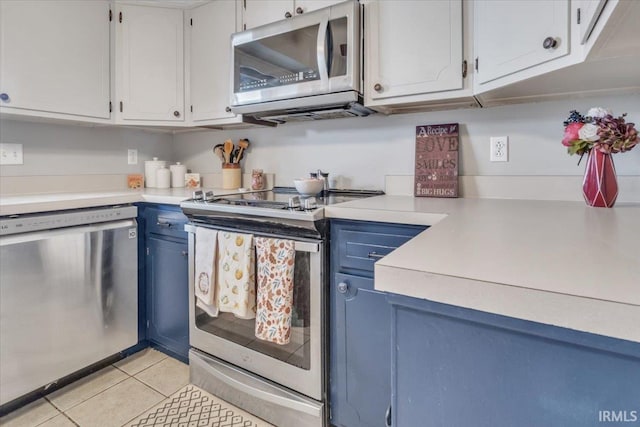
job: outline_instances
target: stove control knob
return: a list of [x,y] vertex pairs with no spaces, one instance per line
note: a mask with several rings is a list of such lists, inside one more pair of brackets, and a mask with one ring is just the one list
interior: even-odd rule
[[199,201],[203,200],[203,192],[200,190],[198,190],[193,192],[193,200],[195,201]]
[[207,202],[212,202],[215,198],[213,191],[207,191],[204,195],[204,201]]
[[291,209],[299,209],[300,207],[300,200],[299,196],[292,196],[294,197],[290,197],[288,203],[288,207]]
[[304,209],[307,210],[316,209],[317,207],[317,202],[315,197],[310,197],[304,200]]

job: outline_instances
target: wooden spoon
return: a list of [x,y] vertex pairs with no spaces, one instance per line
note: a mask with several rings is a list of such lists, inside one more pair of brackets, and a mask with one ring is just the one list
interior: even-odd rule
[[225,159],[226,163],[230,163],[231,155],[232,151],[233,153],[234,146],[233,142],[229,139],[224,142],[224,147],[223,145]]
[[237,157],[236,158],[236,162],[240,162],[239,161],[242,157],[243,151],[249,147],[250,143],[248,139],[240,139],[238,143],[239,148],[239,152]]

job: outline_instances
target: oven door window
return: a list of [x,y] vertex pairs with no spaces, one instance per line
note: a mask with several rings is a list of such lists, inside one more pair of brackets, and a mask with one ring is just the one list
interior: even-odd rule
[[299,368],[306,370],[310,370],[311,338],[310,328],[311,324],[311,298],[310,291],[313,280],[311,276],[311,257],[320,255],[308,252],[296,251],[295,257],[294,286],[290,342],[284,346],[255,338],[255,319],[248,320],[237,318],[233,314],[220,312],[217,317],[211,317],[197,306],[195,308],[195,322],[198,329],[235,343]]

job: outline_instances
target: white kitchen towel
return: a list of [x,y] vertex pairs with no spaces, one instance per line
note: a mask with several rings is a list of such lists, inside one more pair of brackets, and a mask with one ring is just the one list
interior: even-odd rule
[[217,297],[217,305],[220,311],[233,313],[237,317],[243,319],[255,319],[255,306],[256,302],[254,266],[255,262],[253,236],[249,234],[230,233],[220,231],[218,235]]
[[200,307],[213,317],[218,316],[218,310],[215,296],[216,288],[215,284],[216,272],[216,265],[215,261],[217,245],[217,236],[219,232],[202,227],[197,227],[195,237],[195,277],[194,290]]
[[290,240],[256,237],[257,265],[257,309],[255,327],[255,336],[260,339],[283,345],[289,343],[291,331],[291,316],[293,305],[295,258],[295,242]]

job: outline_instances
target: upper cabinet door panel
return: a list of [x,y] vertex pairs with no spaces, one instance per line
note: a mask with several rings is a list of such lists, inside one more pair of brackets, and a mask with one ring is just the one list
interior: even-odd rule
[[178,9],[125,5],[121,5],[119,11],[123,14],[122,23],[118,23],[120,38],[118,46],[120,63],[119,67],[121,79],[118,84],[119,100],[124,104],[120,117],[125,120],[184,121],[184,104],[183,11]]
[[367,3],[365,16],[367,20],[365,31],[366,42],[370,44],[368,71],[365,75],[365,90],[373,100],[459,89],[463,87],[462,69],[463,53],[462,0],[437,0],[420,2],[412,1],[375,1]]
[[524,0],[514,1],[492,0],[475,1],[475,27],[476,56],[479,60],[477,78],[480,83],[484,83],[569,54],[569,0]]
[[294,5],[293,0],[271,0],[267,1],[263,0],[246,0],[243,18],[243,21],[245,29],[251,29],[265,24],[282,20],[287,18],[286,14],[289,13],[292,17],[294,13]]
[[193,107],[192,120],[197,121],[235,117],[235,114],[226,111],[230,100],[230,51],[231,47],[230,36],[236,29],[236,6],[234,2],[225,0],[218,0],[191,10],[192,21],[190,47],[190,81],[191,103]]
[[0,103],[4,107],[109,119],[109,110],[110,88],[110,30],[108,1],[4,1],[0,2],[0,91],[9,95],[9,101]]
[[582,45],[587,41],[607,1],[608,0],[582,0],[579,2],[580,18],[580,41]]

